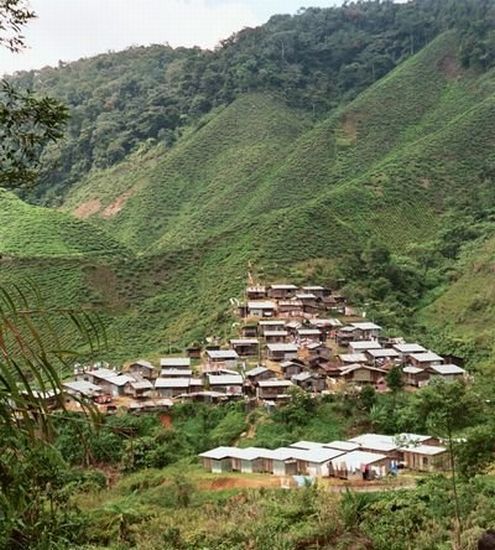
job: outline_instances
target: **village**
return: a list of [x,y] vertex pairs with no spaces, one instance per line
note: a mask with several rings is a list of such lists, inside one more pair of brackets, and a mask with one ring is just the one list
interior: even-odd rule
[[[63,401],[66,409],[78,411],[89,402],[107,415],[120,409],[135,413],[165,411],[178,402],[193,401],[216,403],[232,400],[245,400],[247,404],[271,407],[287,402],[297,390],[315,396],[360,389],[369,384],[378,392],[388,392],[387,375],[393,368],[399,371],[405,390],[414,391],[436,378],[450,381],[469,378],[463,368],[419,344],[385,336],[382,328],[349,306],[345,297],[322,286],[297,286],[292,284],[248,285],[243,303],[236,303],[237,334],[226,342],[210,342],[203,347],[191,345],[182,356],[163,356],[157,365],[145,360],[133,361],[120,370],[105,364],[75,367],[73,377],[63,382]],[[448,469],[449,459],[448,450],[439,439],[428,435],[404,434],[396,435],[363,434],[345,441],[320,442],[300,441],[279,449],[219,447],[199,455],[204,467],[211,472],[268,473],[277,476],[308,476],[312,478],[325,478],[374,480],[397,474],[402,469],[430,472]],[[42,396],[56,406],[61,396],[52,394]]]
[[291,284],[272,284],[267,286],[255,285],[246,288],[244,301],[235,308],[241,323],[236,323],[238,334],[226,342],[210,342],[203,347],[198,345],[190,346],[182,356],[162,357],[157,365],[145,360],[134,361],[119,370],[104,364],[75,367],[73,377],[63,383],[65,406],[77,409],[83,402],[92,401],[103,413],[111,413],[121,408],[136,412],[168,409],[176,402],[189,400],[215,403],[237,399],[275,405],[290,399],[294,387],[315,395],[342,391],[351,386],[358,389],[370,384],[379,392],[387,392],[387,373],[394,368],[400,369],[404,386],[411,391],[427,384],[434,378],[453,380],[468,377],[463,368],[417,343],[384,336],[382,327],[368,320],[347,304],[345,297],[322,286],[298,286]]

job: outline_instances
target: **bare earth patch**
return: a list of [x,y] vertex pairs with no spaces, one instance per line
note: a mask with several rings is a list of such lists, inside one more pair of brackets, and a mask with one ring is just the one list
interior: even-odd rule
[[105,208],[101,214],[102,218],[109,218],[114,216],[120,212],[128,199],[134,192],[133,188],[125,192],[116,198],[115,201],[110,204]]
[[439,70],[443,73],[448,80],[453,80],[457,78],[462,75],[463,71],[462,67],[454,56],[450,55],[447,55],[439,61],[438,66]]
[[84,219],[89,217],[97,213],[101,210],[102,205],[100,199],[92,199],[79,205],[73,212],[73,213],[77,218]]
[[355,142],[358,136],[359,113],[353,112],[345,114],[342,120],[342,129],[346,138],[350,140],[353,144]]

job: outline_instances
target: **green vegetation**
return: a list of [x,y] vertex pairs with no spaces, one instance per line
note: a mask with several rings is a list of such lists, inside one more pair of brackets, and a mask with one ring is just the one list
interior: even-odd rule
[[[180,347],[213,334],[229,336],[234,319],[229,310],[229,298],[241,296],[249,261],[266,280],[281,278],[330,284],[345,279],[345,290],[356,303],[366,304],[369,315],[397,333],[419,336],[445,353],[474,349],[472,335],[463,335],[463,342],[454,342],[435,328],[437,315],[424,313],[420,326],[413,325],[418,310],[431,303],[445,290],[492,229],[493,162],[492,158],[494,82],[493,72],[463,67],[458,52],[463,36],[449,30],[358,96],[315,124],[305,109],[296,108],[279,93],[248,93],[210,112],[199,124],[188,126],[173,147],[146,144],[109,169],[92,171],[70,190],[62,207],[86,221],[70,223],[71,230],[60,229],[61,241],[29,237],[51,230],[28,211],[18,219],[25,232],[9,233],[5,251],[28,259],[0,265],[0,280],[11,283],[21,274],[38,279],[42,291],[60,307],[77,302],[96,310],[105,318],[111,337],[110,359],[127,359],[144,354],[160,354],[172,346]],[[32,256],[60,256],[62,261],[33,265],[27,260]],[[81,260],[63,263],[63,250]],[[488,357],[491,351],[484,345],[477,357]],[[56,269],[68,276],[56,280]],[[95,261],[95,251],[106,257]],[[45,210],[31,210],[40,217]]]
[[[374,396],[375,406],[394,409],[395,425],[385,426],[372,410],[370,417],[356,396],[346,395],[309,399],[302,392],[286,405],[271,412],[260,409],[246,411],[244,402],[221,405],[177,404],[166,416],[118,414],[101,420],[96,429],[90,429],[78,415],[55,414],[54,425],[57,434],[54,447],[33,449],[23,469],[17,469],[17,478],[39,494],[40,501],[51,505],[21,535],[13,526],[0,519],[0,532],[7,545],[16,539],[33,548],[173,548],[246,548],[247,540],[253,548],[293,548],[317,546],[324,548],[372,547],[387,550],[459,548],[472,548],[479,535],[495,521],[493,506],[494,479],[486,473],[492,465],[495,440],[491,405],[484,398],[494,387],[443,383],[412,394],[398,390],[396,395]],[[393,433],[398,429],[418,432],[442,430],[453,406],[470,414],[456,415],[455,436],[465,436],[467,443],[452,446],[460,473],[455,489],[456,501],[449,473],[418,477],[402,474],[406,488],[387,492],[387,480],[374,493],[331,492],[327,482],[297,490],[281,490],[278,480],[267,474],[209,474],[197,466],[196,454],[215,445],[280,445],[304,437],[318,441],[347,436],[367,428]]]

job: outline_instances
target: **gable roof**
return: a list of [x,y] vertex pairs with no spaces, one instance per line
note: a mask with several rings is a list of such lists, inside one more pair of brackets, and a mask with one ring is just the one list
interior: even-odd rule
[[344,451],[348,452],[351,451],[359,449],[359,444],[353,442],[347,441],[335,440],[328,443],[324,444],[324,447],[326,447]]
[[429,445],[418,445],[416,446],[407,446],[400,449],[402,451],[410,452],[423,455],[433,456],[447,452],[447,450],[445,447]]
[[422,353],[428,351],[424,347],[419,344],[415,343],[404,343],[400,344],[393,344],[393,346],[392,347],[401,353]]
[[400,355],[398,351],[392,348],[383,348],[381,349],[370,349],[366,350],[366,354],[367,353],[373,357],[374,359],[385,358],[395,357],[399,357]]
[[161,377],[156,379],[155,384],[155,388],[159,389],[162,388],[188,388],[190,384],[190,378],[183,378],[179,377],[173,378],[163,378]]
[[356,329],[361,330],[367,331],[372,330],[382,330],[382,327],[374,323],[370,322],[354,322],[349,324]]
[[257,338],[241,338],[237,339],[231,339],[229,343],[233,346],[238,345],[258,345],[259,342]]
[[154,366],[148,361],[140,359],[131,363],[130,366],[131,367],[136,365],[147,369],[154,369]]
[[248,301],[248,309],[275,309],[275,303],[271,301]]
[[187,357],[168,357],[160,359],[160,367],[191,367],[191,359]]
[[225,375],[211,374],[207,374],[210,387],[211,386],[226,385],[243,385],[243,380],[241,375]]
[[367,362],[367,358],[365,354],[363,353],[353,353],[351,354],[342,354],[338,355],[338,356],[342,362],[347,363],[365,363]]
[[206,352],[208,356],[212,359],[219,359],[232,360],[240,358],[235,350],[207,350]]
[[161,371],[160,376],[163,377],[170,377],[174,376],[185,377],[192,376],[192,370],[189,368],[162,368]]
[[384,369],[364,364],[353,364],[355,365],[350,365],[346,367],[341,370],[341,376],[343,376],[351,373],[357,370],[363,369],[384,374],[388,371]]
[[294,344],[288,343],[270,343],[266,345],[270,352],[297,352],[298,348],[298,346]]
[[349,471],[361,470],[362,466],[370,465],[387,458],[386,456],[382,454],[362,451],[358,450],[356,450],[343,454],[331,461],[332,466],[337,469],[343,467]]
[[253,368],[246,372],[246,377],[254,377],[267,372],[270,372],[268,368],[262,366],[258,366]]
[[411,358],[418,362],[423,362],[442,361],[443,363],[443,358],[435,353],[431,351],[425,351],[427,352],[415,353],[410,355]]
[[364,350],[362,351],[377,349],[381,349],[382,347],[379,342],[370,340],[366,340],[361,341],[351,341],[348,345],[354,349],[354,350],[359,351]]
[[259,382],[258,384],[261,388],[276,387],[288,387],[293,386],[292,382],[288,380],[284,380],[273,378],[275,379],[264,380]]
[[466,373],[465,369],[462,368],[457,365],[453,364],[444,364],[440,365],[433,365],[429,367],[429,370],[434,372],[440,375],[462,375]]

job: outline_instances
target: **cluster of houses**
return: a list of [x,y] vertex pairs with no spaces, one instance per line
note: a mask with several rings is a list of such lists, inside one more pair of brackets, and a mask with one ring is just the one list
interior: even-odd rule
[[299,286],[292,284],[272,284],[270,285],[253,285],[246,288],[245,301],[239,307],[239,313],[242,318],[253,317],[303,317],[307,315],[317,315],[324,311],[333,310],[344,313],[346,306],[346,298],[340,294],[334,292],[323,286]]
[[[246,289],[246,303],[240,306],[242,321],[239,327],[239,334],[224,345],[191,346],[184,357],[165,357],[156,365],[144,360],[135,361],[119,372],[101,365],[76,369],[74,378],[64,384],[69,397],[82,397],[100,403],[117,402],[122,406],[137,410],[170,406],[174,400],[190,400],[217,401],[240,398],[277,402],[289,398],[294,387],[313,393],[335,391],[339,386],[372,384],[379,390],[387,391],[387,373],[394,367],[400,367],[404,383],[411,388],[421,387],[434,378],[452,380],[467,377],[462,366],[447,360],[417,343],[406,342],[400,338],[387,338],[379,325],[357,316],[347,308],[345,298],[321,286],[298,286],[290,284],[275,284],[266,286],[251,286]],[[289,310],[288,303],[298,307]]]
[[400,469],[405,468],[416,471],[430,472],[447,470],[450,464],[449,453],[437,438],[429,436],[405,433],[394,436],[367,433],[344,441],[332,441],[328,443],[320,443],[309,441],[300,441],[285,447],[270,449],[255,447],[242,448],[232,447],[218,447],[199,455],[205,469],[214,473],[237,471],[245,473],[268,473],[278,476],[290,476],[301,475],[315,477],[332,477],[348,480],[370,480],[382,478],[391,473],[396,475]]

